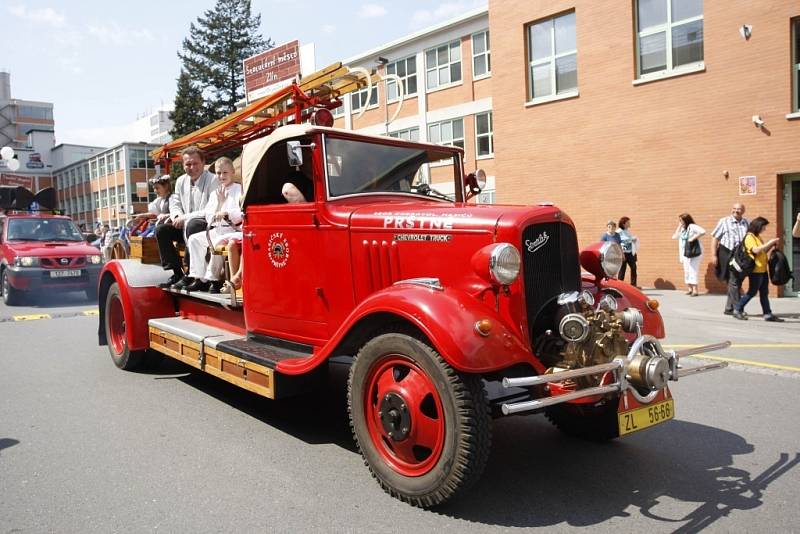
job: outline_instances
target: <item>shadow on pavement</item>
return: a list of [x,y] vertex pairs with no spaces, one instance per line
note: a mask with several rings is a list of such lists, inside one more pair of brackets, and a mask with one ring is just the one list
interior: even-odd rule
[[755,448],[739,435],[707,426],[683,421],[674,421],[641,434],[604,444],[596,444],[569,439],[550,428],[544,418],[532,418],[524,421],[510,419],[496,421],[493,452],[484,475],[478,485],[462,499],[439,509],[439,513],[456,518],[494,525],[521,527],[553,526],[564,523],[573,526],[597,525],[614,517],[628,517],[637,511],[643,516],[663,522],[675,532],[698,532],[735,510],[750,510],[762,505],[762,495],[767,486],[800,463],[800,453],[781,453],[772,466],[757,475],[733,466],[735,456],[751,454]]
[[23,305],[35,308],[56,308],[80,306],[97,306],[97,299],[89,300],[83,292],[67,292],[63,293],[57,292],[52,292],[45,295],[34,295],[26,296]]
[[0,438],[0,451],[4,450],[3,449],[11,447],[17,444],[19,444],[19,441],[15,439],[7,438]]

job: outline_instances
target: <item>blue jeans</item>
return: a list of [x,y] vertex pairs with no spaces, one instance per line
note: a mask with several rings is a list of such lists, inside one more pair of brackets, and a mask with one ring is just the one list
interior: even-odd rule
[[768,273],[751,273],[749,276],[749,285],[747,293],[741,298],[735,309],[741,313],[749,301],[758,293],[762,309],[764,315],[771,315],[771,310],[768,297],[769,287],[769,280]]

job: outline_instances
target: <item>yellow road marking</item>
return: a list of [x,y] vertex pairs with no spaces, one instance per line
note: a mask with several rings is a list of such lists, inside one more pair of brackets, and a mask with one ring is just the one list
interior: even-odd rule
[[800,367],[785,366],[781,365],[766,363],[734,358],[711,356],[704,354],[699,354],[694,356],[694,357],[711,360],[760,367],[787,371],[800,372]]
[[[800,344],[780,343],[774,344],[733,344],[728,348],[777,348],[779,349],[800,348]],[[673,349],[682,348],[691,348],[699,345],[697,344],[671,344],[667,345],[662,345],[663,348]]]
[[92,310],[86,310],[82,312],[82,315],[87,316],[97,316],[99,315],[99,311],[98,309],[94,309]]
[[29,315],[18,315],[13,317],[13,321],[29,321],[43,319],[48,319],[52,317],[48,314],[31,314]]

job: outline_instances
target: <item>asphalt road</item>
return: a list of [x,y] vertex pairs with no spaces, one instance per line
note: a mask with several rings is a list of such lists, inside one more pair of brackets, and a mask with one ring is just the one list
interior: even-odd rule
[[[114,368],[105,348],[96,346],[96,318],[78,314],[94,307],[70,295],[56,308],[0,308],[0,317],[51,312],[51,319],[0,322],[0,532],[221,532],[240,531],[477,532],[506,531],[509,527],[567,532],[589,527],[598,532],[790,532],[800,530],[797,490],[800,485],[800,421],[796,404],[800,396],[800,372],[746,364],[682,380],[674,385],[676,420],[607,444],[592,444],[564,437],[541,416],[513,417],[495,420],[492,454],[484,476],[470,494],[433,512],[412,508],[384,494],[370,476],[355,450],[348,428],[341,373],[328,390],[293,400],[268,401],[168,359],[150,373],[127,373]],[[781,358],[797,366],[797,323],[786,323],[762,335],[764,325],[751,322],[757,334],[735,325],[739,345],[760,345],[727,350],[728,354],[759,363]],[[668,318],[671,345],[716,341],[735,322],[712,317]],[[777,348],[762,347],[772,331]],[[689,320],[687,328],[673,321]]]

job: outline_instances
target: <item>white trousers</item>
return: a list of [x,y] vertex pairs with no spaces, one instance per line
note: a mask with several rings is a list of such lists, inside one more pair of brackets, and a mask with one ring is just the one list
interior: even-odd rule
[[[190,235],[187,244],[190,254],[190,261],[189,276],[196,279],[203,279],[207,281],[215,281],[221,279],[224,271],[224,265],[223,256],[219,255],[211,255],[211,261],[207,263],[205,257],[209,245],[207,235],[205,231]],[[229,234],[234,233],[234,229],[227,226],[221,226],[210,230],[211,243],[215,249],[220,243],[227,241],[230,237]]]
[[700,265],[703,257],[702,253],[701,255],[693,258],[682,257],[681,259],[684,270],[684,279],[686,284],[697,285],[698,283]]

